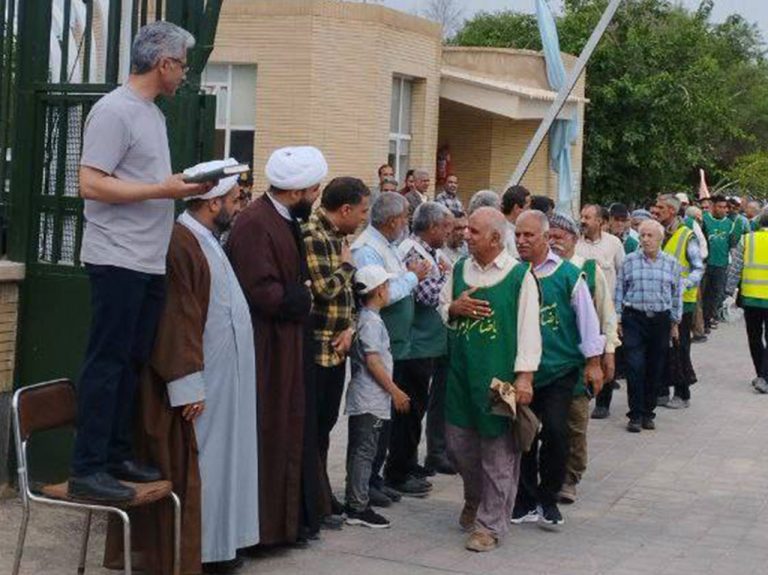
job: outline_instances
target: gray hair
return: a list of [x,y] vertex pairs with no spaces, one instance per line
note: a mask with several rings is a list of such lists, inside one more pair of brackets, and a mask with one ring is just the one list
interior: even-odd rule
[[383,226],[388,220],[399,216],[408,210],[408,202],[403,196],[395,192],[382,192],[376,199],[371,207],[370,214],[371,224],[376,228]]
[[439,203],[433,201],[429,201],[423,203],[416,208],[413,214],[412,229],[413,233],[418,233],[427,231],[435,225],[438,225],[452,215],[450,210],[445,206]]
[[382,186],[385,184],[392,184],[399,187],[399,183],[396,178],[388,176],[382,179],[380,185]]
[[469,202],[467,211],[469,216],[476,210],[481,207],[489,207],[500,210],[501,204],[501,199],[498,193],[492,190],[480,190],[473,195]]
[[675,212],[679,212],[681,205],[680,199],[675,196],[676,195],[670,194],[663,194],[658,197],[658,201],[668,206],[674,208]]
[[474,213],[475,218],[479,217],[483,217],[485,221],[493,232],[497,232],[502,242],[502,244],[507,233],[507,221],[503,214],[498,210],[492,207],[486,206],[480,206]]
[[133,74],[144,74],[154,69],[162,58],[184,58],[187,50],[195,46],[195,38],[186,30],[174,24],[164,21],[158,21],[143,26],[138,32],[133,42],[131,50],[131,70]]
[[418,168],[414,170],[413,175],[415,179],[426,177],[428,178],[432,176],[431,175],[429,171],[423,168]]
[[685,213],[686,217],[691,217],[697,219],[698,219],[702,216],[702,212],[700,208],[696,206],[690,206],[686,209]]
[[639,227],[638,232],[645,228],[651,227],[659,238],[664,238],[665,230],[663,225],[657,221],[653,219],[644,220]]
[[530,218],[535,218],[538,222],[540,226],[542,233],[546,233],[549,232],[550,224],[548,216],[543,212],[539,210],[532,209],[522,212],[518,217],[517,224],[519,225],[521,221]]
[[750,200],[747,204],[748,206],[753,205],[751,206],[756,206],[760,211],[762,208],[762,203],[758,200]]

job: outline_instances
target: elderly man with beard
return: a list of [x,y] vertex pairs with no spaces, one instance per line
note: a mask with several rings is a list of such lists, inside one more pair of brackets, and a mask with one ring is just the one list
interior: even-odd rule
[[619,319],[627,370],[627,386],[629,406],[627,430],[632,433],[655,429],[654,414],[658,387],[664,373],[670,338],[678,339],[677,327],[681,320],[683,309],[683,282],[681,266],[674,257],[661,251],[661,243],[664,237],[664,227],[655,220],[647,220],[639,226],[641,249],[627,256],[619,273],[615,295],[615,303]]
[[[142,452],[171,481],[182,502],[182,572],[190,573],[205,572],[228,572],[238,565],[237,550],[259,543],[256,363],[248,305],[231,266],[219,242],[219,236],[228,229],[241,207],[237,177],[224,178],[211,191],[187,200],[186,209],[174,226],[167,259],[167,297],[149,367],[143,374],[140,389],[141,416],[138,435]],[[134,548],[144,570],[153,573],[171,573],[173,564],[172,517],[165,505],[157,505],[150,514],[136,513]],[[122,554],[120,528],[115,520],[110,527],[107,548],[107,564],[111,565]],[[204,163],[196,167],[207,170],[238,164],[234,159]]]
[[[399,385],[403,377],[411,347],[411,335],[415,312],[414,292],[420,281],[426,278],[432,266],[423,259],[406,264],[397,249],[397,244],[408,236],[408,202],[403,196],[392,192],[383,192],[371,206],[370,223],[352,245],[352,253],[355,266],[360,269],[367,265],[378,265],[394,276],[389,281],[389,301],[380,313],[388,332],[394,364],[393,379]],[[380,474],[389,446],[390,424],[386,422],[379,436],[379,448],[372,467],[371,488],[368,494],[373,506],[386,506],[400,498],[400,493],[411,496],[423,497],[427,495],[432,486],[426,480],[410,475],[398,482],[398,489],[394,490],[384,484]]]
[[317,445],[315,382],[313,373],[314,359],[310,314],[312,302],[311,283],[299,221],[306,221],[328,170],[324,155],[314,147],[283,147],[272,153],[265,167],[265,175],[270,184],[269,190],[240,214],[234,224],[227,246],[229,255],[248,302],[255,335],[259,400],[259,459],[265,472],[260,475],[261,543],[269,545],[305,542],[319,531],[318,487],[320,466]]
[[490,412],[488,399],[489,387],[493,377],[515,384],[518,403],[529,404],[533,393],[533,374],[538,368],[542,351],[539,324],[539,293],[529,265],[519,263],[505,251],[506,220],[498,210],[483,206],[470,215],[467,235],[470,257],[461,259],[454,267],[440,295],[440,312],[449,329],[450,349],[446,404],[446,433],[449,455],[462,478],[464,486],[464,506],[459,520],[460,526],[471,533],[465,545],[467,549],[478,552],[493,550],[506,532],[516,494],[521,454],[514,449],[509,419]]
[[565,479],[569,450],[568,416],[575,388],[582,382],[595,393],[599,393],[603,383],[603,375],[600,364],[605,348],[605,338],[601,333],[599,320],[587,285],[579,268],[551,251],[548,241],[549,223],[546,215],[538,210],[528,210],[518,218],[516,229],[517,245],[521,258],[531,264],[541,291],[541,332],[543,353],[540,366],[534,377],[534,395],[531,407],[541,421],[541,429],[530,450],[522,458],[520,483],[512,519],[515,524],[540,521],[550,525],[561,525],[564,521],[557,505],[558,495]]
[[[602,358],[602,366],[605,382],[611,382],[615,371],[615,352],[621,344],[617,330],[617,321],[612,294],[609,289],[604,274],[594,260],[586,260],[574,253],[579,234],[579,228],[575,221],[568,215],[556,212],[550,218],[549,242],[553,252],[565,260],[574,264],[582,271],[597,311],[601,332],[606,338],[605,351]],[[576,485],[580,482],[587,465],[587,429],[589,417],[589,403],[591,395],[581,381],[575,388],[568,417],[568,422],[570,451],[566,467],[566,476],[559,494],[560,501],[564,503],[573,503],[576,499]]]

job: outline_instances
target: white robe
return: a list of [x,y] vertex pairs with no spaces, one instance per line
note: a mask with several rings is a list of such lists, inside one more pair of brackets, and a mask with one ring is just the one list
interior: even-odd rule
[[203,338],[204,370],[168,384],[170,403],[177,406],[205,400],[205,410],[194,423],[199,452],[199,464],[201,480],[202,534],[202,562],[215,562],[235,559],[237,549],[259,543],[258,468],[256,372],[252,327],[248,305],[227,257],[211,232],[185,212],[178,220],[196,236],[208,264],[211,278],[210,298]]

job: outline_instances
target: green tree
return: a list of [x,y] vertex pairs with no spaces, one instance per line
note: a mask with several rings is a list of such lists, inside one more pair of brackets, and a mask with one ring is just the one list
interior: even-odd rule
[[760,151],[745,155],[738,158],[729,172],[728,176],[731,181],[735,182],[740,191],[754,197],[764,198],[768,197],[768,152],[764,151]]
[[[704,167],[715,177],[725,175],[737,157],[768,145],[768,69],[764,60],[762,39],[757,29],[737,15],[718,25],[710,22],[712,1],[706,0],[693,13],[665,0],[628,0],[623,3],[587,67],[587,95],[591,102],[586,113],[583,194],[588,201],[620,200],[637,203],[663,190],[688,189],[694,182],[691,177],[696,167]],[[468,22],[455,38],[455,44],[541,49],[535,17],[508,11],[494,14],[483,13]],[[563,15],[557,20],[562,51],[579,54],[607,5],[607,0],[566,0]]]

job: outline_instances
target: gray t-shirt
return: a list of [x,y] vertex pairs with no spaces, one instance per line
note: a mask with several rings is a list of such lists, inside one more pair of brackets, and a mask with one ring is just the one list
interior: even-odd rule
[[385,325],[378,312],[363,307],[357,322],[357,336],[351,352],[351,367],[352,373],[346,396],[346,414],[351,415],[371,414],[383,419],[390,420],[391,412],[391,396],[375,380],[367,368],[365,361],[365,353],[378,353],[388,373],[392,374],[393,366],[393,360],[390,348],[390,339]]
[[[141,97],[126,86],[121,86],[105,96],[94,105],[85,123],[81,165],[97,169],[124,181],[155,184],[164,181],[172,172],[165,117],[154,103]],[[86,222],[80,259],[85,263],[116,266],[150,274],[164,274],[166,256],[174,220],[174,205],[172,200],[157,199],[123,204],[111,204],[94,200],[84,200],[84,213]]]

